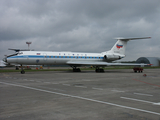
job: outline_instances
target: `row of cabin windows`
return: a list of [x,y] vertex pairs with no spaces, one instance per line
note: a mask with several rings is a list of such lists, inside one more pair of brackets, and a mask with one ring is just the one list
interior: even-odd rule
[[[75,55],[76,57],[76,54],[70,54],[74,56]],[[62,55],[60,52],[59,55]],[[80,54],[77,54],[78,57]],[[66,55],[65,52],[64,55]],[[83,54],[80,55],[83,56]],[[84,55],[87,56],[87,54]],[[70,55],[69,53],[68,55]]]
[[80,56],[82,57],[78,56],[45,56],[45,58],[83,58],[87,59],[85,58],[94,59],[100,59],[102,57],[84,57]]

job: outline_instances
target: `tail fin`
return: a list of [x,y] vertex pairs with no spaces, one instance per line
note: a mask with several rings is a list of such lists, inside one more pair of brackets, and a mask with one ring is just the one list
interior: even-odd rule
[[125,55],[125,51],[126,47],[128,41],[131,40],[144,39],[149,39],[152,37],[142,37],[140,38],[115,38],[118,40],[115,44],[110,51],[110,52],[114,53],[118,53],[124,55]]

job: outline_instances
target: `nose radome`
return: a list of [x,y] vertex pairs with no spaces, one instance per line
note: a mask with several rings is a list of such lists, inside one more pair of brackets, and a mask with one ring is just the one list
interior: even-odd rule
[[7,62],[7,58],[3,58],[3,61],[6,62]]

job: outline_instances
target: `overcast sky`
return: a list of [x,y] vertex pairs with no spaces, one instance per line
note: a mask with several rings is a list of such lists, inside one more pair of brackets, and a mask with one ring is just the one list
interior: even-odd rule
[[153,37],[148,40],[143,40],[129,41],[126,50],[126,58],[121,60],[135,60],[140,57],[160,57],[160,0],[0,0],[0,59],[4,59],[4,55],[8,55],[14,53],[13,51],[9,51],[8,48],[16,48],[25,49],[28,47],[25,42],[29,41],[32,42],[30,48],[35,50],[54,51],[94,52],[101,52],[110,50],[116,41],[112,38],[119,37]]

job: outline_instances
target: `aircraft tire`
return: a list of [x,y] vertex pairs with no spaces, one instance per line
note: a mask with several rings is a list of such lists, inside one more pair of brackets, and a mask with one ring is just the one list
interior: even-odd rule
[[76,68],[78,69],[73,69],[73,72],[81,72],[80,68]]
[[16,65],[16,70],[20,70],[19,69]]
[[23,70],[22,69],[21,74],[25,74],[25,71]]
[[96,69],[95,72],[104,72],[104,69]]
[[100,72],[104,72],[104,69],[100,69]]

